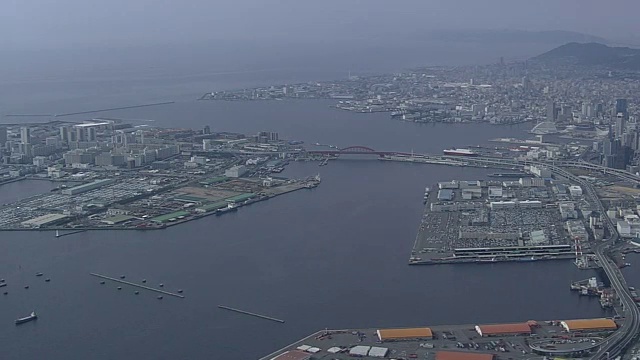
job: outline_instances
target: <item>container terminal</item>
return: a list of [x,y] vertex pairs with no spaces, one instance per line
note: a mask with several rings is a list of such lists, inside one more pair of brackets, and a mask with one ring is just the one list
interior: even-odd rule
[[621,319],[601,318],[593,319],[538,321],[531,320],[518,323],[496,324],[422,326],[410,328],[321,330],[269,355],[264,356],[259,360],[305,360],[365,358],[455,360],[495,360],[534,359],[565,357],[585,357],[597,351],[601,344],[625,322]]
[[584,199],[580,188],[546,177],[537,176],[530,172],[546,175],[544,170],[532,166],[517,179],[483,180],[441,182],[431,187],[429,193],[424,195],[425,208],[409,261],[411,265],[459,263],[493,263],[505,261],[525,262],[556,259],[574,259],[585,267],[589,262],[589,235],[587,222],[592,208]]

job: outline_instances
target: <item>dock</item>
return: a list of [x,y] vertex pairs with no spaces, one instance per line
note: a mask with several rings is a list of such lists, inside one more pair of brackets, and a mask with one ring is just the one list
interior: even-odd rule
[[256,317],[264,319],[281,323],[283,323],[286,321],[275,318],[263,315],[250,312],[225,306],[221,305],[218,305],[218,309],[219,308],[239,313]]
[[90,273],[91,276],[93,276],[112,281],[124,284],[143,289],[159,293],[176,297],[180,298],[184,298],[186,297],[180,294],[174,293],[173,293],[159,289],[153,288],[146,286],[130,282],[115,278],[95,273]]

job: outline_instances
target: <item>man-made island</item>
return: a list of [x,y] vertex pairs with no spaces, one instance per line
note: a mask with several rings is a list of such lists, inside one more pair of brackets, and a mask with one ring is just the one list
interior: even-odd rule
[[219,215],[236,210],[240,207],[293,191],[314,188],[321,182],[319,176],[303,179],[288,179],[277,175],[289,161],[304,151],[300,142],[280,140],[277,132],[262,132],[254,136],[234,133],[212,133],[208,126],[201,130],[136,127],[116,121],[99,119],[79,123],[56,122],[17,126],[0,127],[0,133],[9,150],[1,170],[0,183],[33,180],[57,181],[59,185],[49,193],[26,198],[0,208],[0,230],[158,229],[214,214]]

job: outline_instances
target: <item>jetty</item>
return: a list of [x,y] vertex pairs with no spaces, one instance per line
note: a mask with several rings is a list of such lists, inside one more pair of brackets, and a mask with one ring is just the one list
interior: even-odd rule
[[286,322],[283,320],[267,316],[246,311],[229,307],[221,305],[218,305],[218,309],[219,308],[239,313],[256,317],[264,319],[281,323],[282,323]]
[[123,280],[103,275],[95,273],[90,273],[91,276],[93,276],[112,281],[120,283],[147,290],[159,293],[176,297],[181,298],[186,298],[183,295],[162,290],[138,284]]

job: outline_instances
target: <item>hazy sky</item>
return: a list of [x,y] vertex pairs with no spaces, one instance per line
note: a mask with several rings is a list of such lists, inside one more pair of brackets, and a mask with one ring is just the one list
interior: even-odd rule
[[489,29],[572,30],[610,38],[630,37],[640,32],[640,22],[636,16],[640,11],[640,0],[317,0],[313,1],[299,0],[3,0],[0,9],[0,47],[4,49],[21,48],[51,48],[75,46],[111,46],[170,43],[186,43],[210,40],[239,40],[254,39],[277,42],[296,41],[332,41],[341,37],[362,38],[407,33],[418,33],[431,29]]

